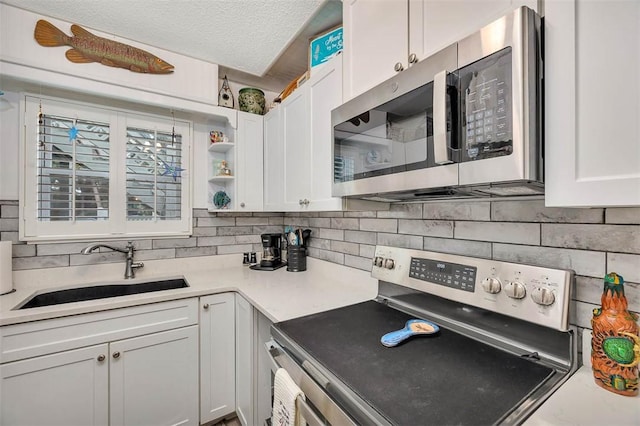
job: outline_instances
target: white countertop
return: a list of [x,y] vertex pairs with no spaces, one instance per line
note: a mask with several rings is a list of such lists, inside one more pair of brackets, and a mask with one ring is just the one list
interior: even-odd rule
[[240,293],[269,319],[276,322],[352,304],[375,298],[377,294],[377,281],[367,272],[308,257],[307,272],[287,272],[286,267],[273,271],[256,271],[242,265],[242,255],[223,255],[217,256],[145,261],[145,267],[138,272],[133,282],[181,276],[185,277],[190,287],[182,289],[171,290],[21,310],[12,309],[34,293],[95,283],[123,282],[124,263],[18,271],[13,272],[15,292],[0,297],[0,326],[18,323],[113,309],[129,306],[231,291]]
[[582,344],[584,365],[575,373],[537,410],[527,420],[523,425],[528,426],[545,426],[549,425],[560,426],[570,425],[593,426],[611,425],[622,426],[640,426],[640,396],[631,397],[619,395],[601,388],[594,382],[590,361],[590,348],[591,334],[590,330],[585,330]]
[[524,426],[545,426],[549,425],[560,426],[568,425],[595,426],[611,425],[622,426],[640,426],[640,397],[629,397],[618,395],[598,387],[594,381],[591,366],[583,366],[549,398],[546,402],[527,419]]
[[[184,276],[190,285],[188,288],[21,310],[11,310],[32,294],[62,287],[77,286],[93,283],[122,282],[124,263],[19,271],[13,273],[16,292],[0,297],[0,326],[70,315],[107,310],[136,305],[231,291],[240,293],[268,318],[276,322],[373,299],[377,294],[377,281],[367,272],[308,257],[307,271],[295,273],[282,268],[275,271],[255,271],[241,265],[242,255],[217,256],[149,261],[132,282]],[[549,425],[640,425],[640,397],[624,397],[601,389],[594,383],[588,359],[590,336],[587,330],[583,338],[583,351],[587,365],[583,366],[564,384],[524,423],[528,426]]]

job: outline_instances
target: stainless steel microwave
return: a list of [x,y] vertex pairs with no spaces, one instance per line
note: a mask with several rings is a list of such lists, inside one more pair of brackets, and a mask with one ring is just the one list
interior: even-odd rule
[[427,58],[332,111],[333,151],[333,195],[385,201],[402,201],[457,197],[536,195],[543,194],[542,99],[541,19],[535,12],[524,6]]

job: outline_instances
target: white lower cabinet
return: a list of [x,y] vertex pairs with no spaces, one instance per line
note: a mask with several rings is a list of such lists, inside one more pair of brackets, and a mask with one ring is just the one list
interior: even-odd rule
[[246,426],[254,424],[253,418],[254,414],[253,405],[254,398],[253,396],[254,388],[253,365],[254,359],[252,351],[252,338],[254,330],[253,325],[253,309],[250,303],[245,300],[242,296],[236,294],[236,374],[236,413],[241,423]]
[[198,325],[187,327],[110,343],[110,425],[198,425]]
[[235,377],[236,352],[235,347],[236,338],[235,333],[235,293],[223,293],[200,298],[200,422],[204,423],[216,420],[231,414],[236,410]]
[[197,299],[188,299],[8,326],[0,328],[0,425],[80,426],[95,425],[198,425],[198,346]]
[[256,331],[254,343],[254,351],[256,355],[256,368],[255,372],[256,382],[256,391],[255,414],[256,420],[255,424],[260,425],[265,424],[265,420],[271,417],[272,397],[272,382],[271,361],[264,344],[271,339],[270,329],[272,322],[262,314],[256,310],[254,313]]
[[0,425],[21,426],[158,425],[196,425],[212,422],[236,413],[243,425],[262,425],[271,415],[272,376],[270,363],[263,344],[270,339],[271,321],[255,309],[250,303],[237,293],[224,293],[202,297],[166,302],[0,327]]
[[0,365],[0,425],[51,426],[56,425],[65,426],[108,425],[108,400],[109,367],[107,359],[108,345],[104,344],[58,353]]
[[272,386],[271,365],[265,349],[264,345],[270,338],[270,331],[271,321],[259,312],[240,295],[236,293],[236,410],[238,417],[243,425],[263,425],[267,419],[271,417],[271,394]]

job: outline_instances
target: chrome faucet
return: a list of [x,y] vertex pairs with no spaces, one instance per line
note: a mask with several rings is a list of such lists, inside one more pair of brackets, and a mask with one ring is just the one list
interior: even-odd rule
[[104,244],[93,244],[84,248],[81,252],[81,254],[87,255],[91,253],[95,250],[102,247],[108,249],[126,254],[126,263],[124,279],[134,278],[136,269],[144,267],[144,264],[141,262],[134,262],[134,253],[135,249],[132,242],[130,240],[124,249],[119,248]]

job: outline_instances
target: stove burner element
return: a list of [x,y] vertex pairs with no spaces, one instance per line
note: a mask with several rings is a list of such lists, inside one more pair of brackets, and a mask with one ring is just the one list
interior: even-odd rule
[[440,329],[438,325],[428,321],[419,319],[414,319],[407,321],[403,329],[398,330],[385,334],[381,339],[382,344],[387,347],[394,347],[413,336],[426,335],[431,335],[437,333]]

